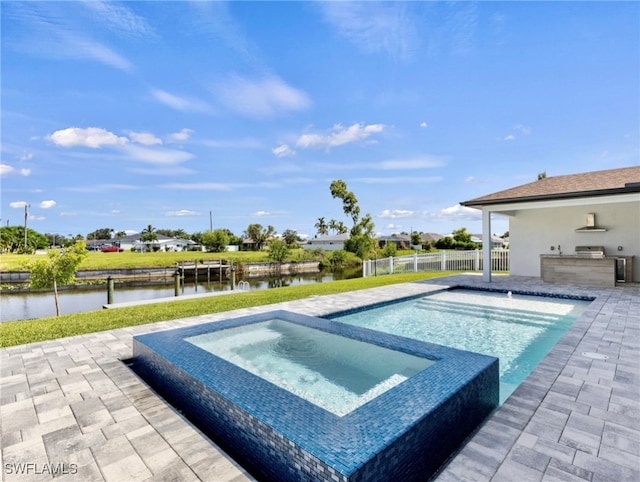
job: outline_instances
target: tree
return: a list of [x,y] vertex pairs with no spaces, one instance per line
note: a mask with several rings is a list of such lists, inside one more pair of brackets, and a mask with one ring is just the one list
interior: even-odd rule
[[335,250],[331,253],[330,258],[330,262],[333,268],[339,270],[343,268],[345,263],[347,259],[346,251],[338,249],[340,250]]
[[546,178],[547,176],[546,171],[541,171],[543,172],[538,173],[537,178],[537,180],[541,180]]
[[325,221],[325,217],[319,217],[317,221],[314,226],[317,230],[317,234],[324,235],[328,234],[328,227]]
[[5,227],[0,227],[0,251],[5,252],[31,253],[38,249],[46,249],[49,245],[47,236],[27,227],[27,239],[28,244],[26,250],[24,245],[25,233],[23,226],[7,226]]
[[386,257],[392,257],[396,255],[397,249],[395,242],[387,242],[384,247],[382,251],[382,255]]
[[295,230],[288,229],[284,231],[283,230],[282,237],[283,241],[288,245],[286,246],[293,246],[297,247],[297,244],[299,240],[299,236]]
[[147,227],[142,230],[141,234],[140,241],[147,245],[147,251],[150,251],[152,243],[158,239],[156,228],[149,224]]
[[337,198],[341,199],[343,203],[343,211],[347,216],[351,217],[354,224],[358,223],[360,212],[357,199],[354,193],[347,190],[347,184],[342,180],[335,180],[331,182],[330,189],[331,194],[334,199]]
[[87,240],[102,240],[111,239],[112,233],[115,231],[111,228],[101,228],[87,234]]
[[270,243],[268,255],[269,259],[277,263],[282,263],[288,256],[290,251],[284,241],[276,239]]
[[456,241],[463,243],[470,243],[471,241],[471,234],[467,232],[466,228],[464,227],[452,231],[453,239]]
[[421,245],[422,243],[422,239],[420,235],[421,234],[416,231],[413,231],[411,234],[411,241],[412,245],[417,246]]
[[222,229],[217,229],[213,231],[206,231],[202,234],[201,239],[201,244],[206,247],[207,251],[212,252],[225,252],[229,242],[229,237],[226,231]]
[[39,289],[49,289],[53,288],[56,311],[56,316],[60,315],[58,292],[58,285],[63,285],[70,284],[74,281],[76,272],[83,259],[87,256],[86,245],[83,241],[75,243],[69,250],[63,250],[53,249],[48,252],[47,259],[40,259],[27,263],[26,265],[30,272],[29,283],[32,288]]
[[266,228],[263,228],[261,224],[250,224],[247,228],[244,233],[245,237],[249,238],[253,241],[255,250],[260,250],[264,245],[276,232],[274,227],[270,225]]
[[353,225],[350,231],[350,237],[345,243],[345,249],[350,252],[356,253],[361,259],[366,259],[374,248],[373,232],[374,226],[371,215],[367,214],[360,220],[360,210],[357,199],[354,193],[347,190],[347,184],[342,180],[335,180],[331,182],[330,189],[332,197],[341,199],[343,203],[343,212],[352,218]]

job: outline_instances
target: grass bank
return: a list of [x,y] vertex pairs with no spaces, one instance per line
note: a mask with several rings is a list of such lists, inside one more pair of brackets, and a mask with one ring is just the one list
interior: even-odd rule
[[[267,252],[263,251],[230,252],[226,253],[186,252],[163,252],[143,253],[128,251],[117,253],[89,252],[78,269],[84,270],[95,269],[114,269],[168,267],[174,267],[177,262],[188,262],[196,260],[215,260],[224,259],[236,262],[262,262],[268,260]],[[0,268],[4,271],[16,271],[24,269],[23,265],[25,261],[31,261],[43,258],[43,254],[20,255],[16,254],[1,254],[0,259]],[[298,255],[297,250],[291,256],[302,256],[302,252]]]
[[314,295],[327,295],[431,278],[453,274],[439,272],[437,273],[413,273],[354,279],[294,286],[209,297],[166,303],[162,303],[77,313],[54,317],[0,323],[0,347],[12,346],[144,324],[232,310],[302,299]]

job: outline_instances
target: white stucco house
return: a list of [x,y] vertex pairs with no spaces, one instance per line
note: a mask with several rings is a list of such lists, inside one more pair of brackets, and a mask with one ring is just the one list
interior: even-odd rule
[[332,235],[317,236],[319,237],[309,239],[306,244],[302,245],[303,248],[312,250],[315,249],[321,249],[329,251],[332,251],[344,249],[344,243],[349,239],[350,235],[347,233],[344,234]]
[[[640,282],[640,166],[636,166],[576,174],[548,177],[533,182],[466,201],[461,205],[482,210],[483,218],[483,237],[488,241],[483,243],[483,258],[488,259],[490,252],[491,219],[494,214],[507,215],[509,220],[510,271],[512,275],[541,277],[540,256],[552,254],[574,254],[577,246],[603,246],[606,256],[633,257],[632,281]],[[486,282],[491,280],[490,268],[486,262],[483,277]]]

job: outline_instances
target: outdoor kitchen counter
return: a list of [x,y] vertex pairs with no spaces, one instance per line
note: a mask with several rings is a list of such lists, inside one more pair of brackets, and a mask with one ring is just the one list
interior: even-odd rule
[[582,284],[595,286],[612,287],[616,285],[616,257],[592,257],[580,255],[552,255],[542,254],[540,258],[541,277],[545,282],[568,283]]

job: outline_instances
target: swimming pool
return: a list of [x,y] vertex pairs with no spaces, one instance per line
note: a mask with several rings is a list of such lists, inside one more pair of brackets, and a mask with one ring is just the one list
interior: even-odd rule
[[500,405],[504,402],[556,343],[586,308],[592,300],[564,297],[542,296],[524,293],[455,288],[417,297],[332,314],[325,317],[332,320],[425,341],[497,357],[500,361]]
[[[339,482],[404,480],[419,481],[429,477],[498,405],[498,362],[496,358],[309,316],[283,311],[274,311],[170,330],[134,336],[132,368],[157,391],[260,480],[278,481]],[[299,378],[302,386],[311,378],[328,378],[358,394],[374,393],[363,402],[337,413],[263,377],[226,359],[239,356],[250,363],[256,362],[253,344],[262,355],[280,343],[285,343],[284,356],[276,359],[277,364],[302,364],[302,370],[296,366],[293,379]],[[375,388],[400,374],[402,380],[378,392]],[[354,372],[352,380],[344,381],[342,368],[328,366],[336,363]],[[359,372],[370,372],[366,383],[358,385]],[[318,341],[315,330],[331,336]],[[260,355],[256,364],[261,369]]]

